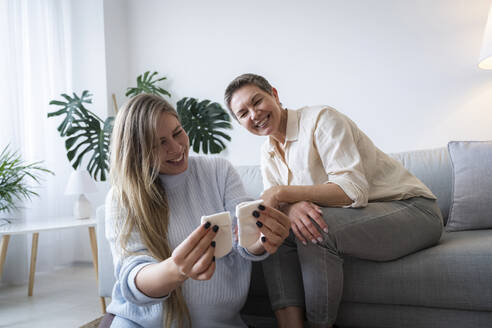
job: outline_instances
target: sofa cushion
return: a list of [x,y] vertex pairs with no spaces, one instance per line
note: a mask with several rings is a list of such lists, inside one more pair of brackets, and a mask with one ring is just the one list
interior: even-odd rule
[[116,281],[114,273],[113,261],[109,243],[105,235],[105,206],[103,205],[98,207],[96,211],[97,225],[96,233],[97,235],[98,267],[98,274],[99,296],[104,297],[111,297],[113,287]]
[[341,327],[386,328],[414,328],[419,327],[430,328],[450,328],[454,327],[465,328],[490,328],[492,320],[492,312],[471,311],[463,310],[422,307],[379,304],[347,303],[341,303],[338,314],[336,324]]
[[344,264],[344,288],[343,301],[351,302],[436,307],[441,308],[482,311],[492,311],[492,258],[491,254],[492,244],[492,230],[477,230],[475,231],[445,232],[439,244],[435,246],[397,260],[383,263],[367,261],[351,258],[346,258]]
[[492,141],[476,142],[469,141],[465,142],[449,142],[448,147],[453,170],[452,189],[452,198],[448,223],[446,229],[452,231],[492,228]]
[[448,216],[451,199],[451,188],[452,170],[447,148],[440,148],[412,151],[390,154],[389,155],[402,163],[405,168],[423,182],[434,194],[437,198],[437,202],[443,216],[444,224],[446,224]]

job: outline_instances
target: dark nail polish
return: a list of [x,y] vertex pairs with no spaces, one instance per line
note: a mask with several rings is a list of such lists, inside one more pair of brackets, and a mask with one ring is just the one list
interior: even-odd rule
[[261,215],[260,214],[259,212],[255,210],[255,211],[252,212],[252,215],[256,218],[257,218]]
[[206,222],[206,224],[204,226],[205,229],[208,229],[211,225],[211,223],[210,222]]
[[256,221],[256,225],[260,228],[263,226],[262,222],[258,221]]
[[213,231],[216,232],[219,230],[219,226],[215,225],[213,227]]
[[262,211],[265,210],[265,206],[261,204],[258,206],[258,209]]
[[267,237],[263,236],[262,235],[261,240],[264,244],[265,243],[267,239],[265,238]]
[[213,256],[212,261],[213,262],[215,262],[216,259],[215,256]]
[[211,244],[212,247],[215,247],[216,246],[216,242],[214,241],[212,241]]

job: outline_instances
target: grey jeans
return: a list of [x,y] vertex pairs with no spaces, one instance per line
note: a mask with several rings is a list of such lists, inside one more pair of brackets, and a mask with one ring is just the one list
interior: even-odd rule
[[308,323],[313,327],[327,327],[335,322],[343,290],[343,257],[347,256],[374,261],[390,261],[434,245],[439,241],[443,226],[441,213],[435,201],[420,197],[415,197],[410,199],[400,201],[370,202],[366,208],[323,208],[323,217],[328,226],[329,232],[325,233],[320,230],[324,240],[320,243],[304,245],[296,239],[292,232],[275,254],[263,261],[263,268],[273,311],[289,306],[305,307]]

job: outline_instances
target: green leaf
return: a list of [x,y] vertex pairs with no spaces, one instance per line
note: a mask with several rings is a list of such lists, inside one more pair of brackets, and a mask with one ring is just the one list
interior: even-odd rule
[[84,107],[83,103],[92,103],[91,99],[92,95],[85,89],[79,97],[75,92],[72,97],[65,94],[60,95],[68,102],[53,100],[49,104],[63,107],[55,112],[48,113],[48,117],[63,116],[63,120],[57,128],[61,137],[68,137],[65,141],[65,147],[67,151],[67,157],[73,168],[78,169],[86,155],[90,155],[89,161],[87,165],[88,171],[95,180],[105,181],[109,167],[109,150],[110,138],[114,123],[114,117],[110,116],[104,122],[95,114]]
[[231,137],[222,130],[228,129],[232,129],[232,125],[229,123],[230,118],[227,112],[218,103],[207,100],[198,101],[197,99],[184,97],[177,102],[177,111],[183,127],[187,133],[190,139],[190,145],[193,150],[198,153],[201,151],[205,154],[211,153],[214,154],[219,153],[226,148],[224,141],[231,141]]
[[53,100],[52,102],[51,100],[49,104],[51,105],[55,105],[64,106],[67,104],[61,101],[59,101]]
[[217,122],[216,125],[217,128],[232,129],[232,125],[228,122]]
[[196,134],[194,142],[194,144],[192,145],[194,152],[198,153],[200,150],[200,145],[203,135],[199,134]]
[[[144,93],[157,94],[155,95],[166,96],[171,97],[171,94],[167,91],[156,84],[166,79],[166,77],[157,78],[158,72],[154,71],[151,75],[149,70],[140,75],[136,79],[137,83],[136,87],[127,88],[127,93],[126,91],[125,96],[129,97],[133,97],[139,94]],[[156,76],[156,80],[152,80],[154,76]]]
[[[34,196],[38,195],[32,188],[32,183],[40,184],[40,178],[42,173],[47,173],[52,174],[54,173],[40,166],[41,162],[38,162],[27,164],[23,161],[18,153],[10,151],[8,144],[0,153],[0,212],[10,212],[20,207],[19,202],[25,200],[29,200]],[[29,179],[33,180],[29,183]]]
[[218,130],[214,130],[213,133],[214,131],[214,137],[216,136],[220,136],[229,141],[231,140],[230,136]]

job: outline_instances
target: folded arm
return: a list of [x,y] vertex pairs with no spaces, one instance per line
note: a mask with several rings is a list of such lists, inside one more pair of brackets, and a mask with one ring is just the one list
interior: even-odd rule
[[279,207],[280,204],[285,203],[290,204],[302,201],[308,201],[324,207],[338,207],[347,206],[353,203],[353,201],[344,191],[341,187],[333,183],[325,183],[327,184],[292,186],[275,186],[268,189],[262,194],[262,198],[272,207]]

